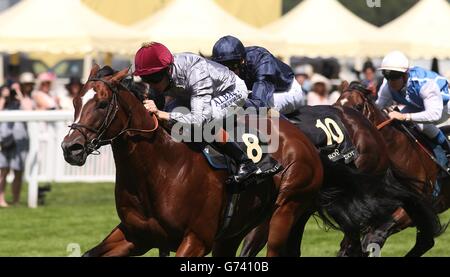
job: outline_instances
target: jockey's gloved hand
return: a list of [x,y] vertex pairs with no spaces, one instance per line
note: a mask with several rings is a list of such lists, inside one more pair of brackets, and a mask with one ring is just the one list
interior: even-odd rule
[[389,117],[392,119],[395,119],[401,121],[406,121],[410,118],[408,118],[408,114],[403,114],[399,112],[395,111],[393,111],[389,113]]

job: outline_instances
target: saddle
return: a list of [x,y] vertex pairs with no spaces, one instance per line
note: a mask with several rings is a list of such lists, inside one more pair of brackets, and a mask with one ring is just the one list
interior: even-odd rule
[[352,163],[358,156],[357,150],[349,136],[347,129],[340,119],[341,113],[339,110],[332,106],[325,105],[323,106],[308,106],[302,107],[295,113],[288,115],[288,120],[300,129],[310,140],[316,147],[320,153],[320,155],[326,157],[332,162],[337,162],[342,161],[346,164]]
[[[241,150],[246,153],[253,161],[258,168],[257,172],[254,176],[240,184],[236,184],[230,181],[226,185],[232,187],[232,191],[237,193],[243,190],[248,186],[257,183],[261,180],[265,179],[268,176],[272,176],[282,170],[284,168],[265,151],[263,149],[268,149],[268,139],[259,131],[255,129],[248,129],[244,132],[236,131],[240,129],[245,131],[246,126],[240,123],[239,122],[235,129],[236,133],[241,134],[242,140],[238,140],[238,144]],[[227,170],[231,174],[237,170],[237,166],[233,160],[220,152],[215,148],[208,144],[203,147],[202,152],[204,156],[213,169],[220,170]]]

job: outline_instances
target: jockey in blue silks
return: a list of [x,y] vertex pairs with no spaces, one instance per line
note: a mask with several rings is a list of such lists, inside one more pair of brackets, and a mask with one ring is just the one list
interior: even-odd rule
[[388,114],[392,118],[403,121],[411,121],[416,123],[421,131],[436,144],[441,146],[450,155],[450,145],[442,131],[434,125],[442,123],[449,119],[448,103],[450,99],[448,88],[448,82],[446,78],[434,72],[418,67],[409,67],[409,60],[404,54],[398,51],[394,51],[386,56],[383,60],[381,68],[383,75],[385,79],[380,89],[377,104],[380,108],[385,108],[389,106],[394,102],[405,106],[400,113],[395,111]]
[[292,69],[287,65],[272,55],[269,51],[264,48],[255,46],[251,47],[245,47],[240,40],[232,36],[226,36],[219,39],[213,47],[213,60],[226,66],[244,80],[248,89],[252,91],[247,100],[246,107],[263,107],[274,108],[281,113],[287,115],[297,110],[304,103],[304,95],[300,84],[296,81]]

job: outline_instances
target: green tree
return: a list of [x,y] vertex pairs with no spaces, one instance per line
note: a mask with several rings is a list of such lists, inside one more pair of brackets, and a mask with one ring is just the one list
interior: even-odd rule
[[[381,26],[401,15],[420,0],[381,0],[382,7],[378,8],[370,8],[367,4],[367,0],[339,0],[341,3],[354,13],[362,18],[367,21],[377,26]],[[283,0],[283,13],[287,12],[301,2],[303,0]]]
[[357,1],[353,0],[340,0],[341,3],[354,13],[369,22],[377,26],[381,26],[396,18],[402,14],[419,1],[417,0],[406,0],[386,1],[382,1],[382,6],[379,8],[371,8],[367,5],[366,0],[361,0]]

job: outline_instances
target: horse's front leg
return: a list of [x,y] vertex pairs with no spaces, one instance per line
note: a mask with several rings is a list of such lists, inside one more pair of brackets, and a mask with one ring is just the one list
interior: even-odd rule
[[[409,216],[403,208],[398,208],[392,216],[392,218],[380,226],[364,235],[362,241],[362,247],[363,251],[368,251],[368,249],[371,244],[375,244],[380,249],[382,248],[389,237],[394,234],[410,226],[413,222]],[[425,239],[422,235],[421,240]],[[430,240],[433,241],[433,239],[431,236]]]
[[125,229],[123,225],[119,224],[100,244],[85,253],[84,253],[83,257],[116,257],[133,256],[137,256],[145,254],[150,248],[135,242],[130,241],[126,237]]
[[361,257],[365,256],[364,252],[362,251],[361,242],[359,235],[360,234],[344,234],[344,237],[340,244],[340,249],[337,255],[339,257]]
[[201,239],[198,235],[191,231],[192,232],[187,232],[182,241],[176,252],[176,257],[200,257],[204,256],[211,251],[212,246],[212,242],[211,241],[211,245],[207,245],[205,241]]
[[235,257],[240,244],[242,240],[244,235],[243,234],[235,237],[224,239],[219,240],[214,243],[212,251],[212,256],[215,257]]

